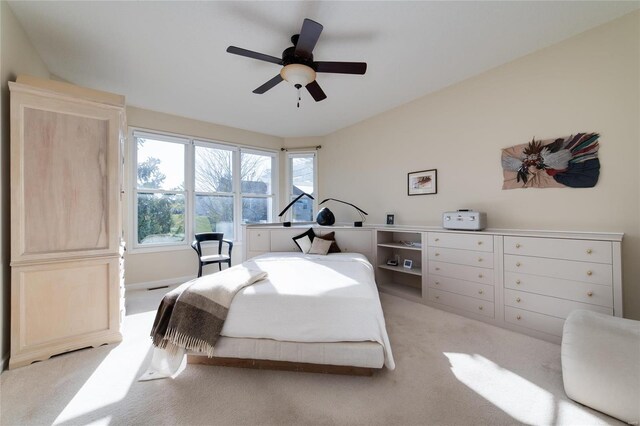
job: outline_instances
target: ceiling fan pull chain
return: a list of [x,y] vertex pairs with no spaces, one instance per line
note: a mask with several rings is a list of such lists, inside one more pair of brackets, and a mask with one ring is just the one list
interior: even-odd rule
[[300,85],[296,85],[297,90],[298,94],[298,98],[297,107],[298,108],[300,107],[300,103],[301,99],[300,90],[301,86]]

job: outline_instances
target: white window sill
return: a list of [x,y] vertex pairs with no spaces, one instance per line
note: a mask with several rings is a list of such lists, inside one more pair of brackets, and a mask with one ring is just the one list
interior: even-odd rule
[[[127,254],[143,254],[148,253],[167,252],[171,252],[187,250],[193,250],[190,244],[170,245],[147,246],[143,246],[133,247],[127,246]],[[243,245],[241,241],[234,241],[233,243],[234,247],[240,247]]]

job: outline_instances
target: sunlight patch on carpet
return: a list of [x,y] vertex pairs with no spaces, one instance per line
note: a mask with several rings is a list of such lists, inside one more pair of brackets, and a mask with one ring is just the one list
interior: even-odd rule
[[579,424],[605,424],[603,420],[590,413],[588,409],[566,400],[558,399],[550,392],[513,372],[503,368],[485,357],[476,354],[456,353],[443,353],[449,360],[452,372],[458,380],[491,403],[518,421],[529,424],[544,425],[551,425],[568,423]]
[[[126,398],[132,384],[137,380],[140,370],[151,350],[151,341],[148,335],[149,320],[153,318],[154,312],[145,314],[150,317],[143,321],[139,319],[143,314],[136,315],[139,320],[134,320],[129,317],[125,318],[126,325],[122,330],[127,332],[122,342],[111,350],[57,417],[52,424],[109,424],[113,412],[117,411],[117,405]],[[148,339],[149,344],[140,344],[141,339]]]

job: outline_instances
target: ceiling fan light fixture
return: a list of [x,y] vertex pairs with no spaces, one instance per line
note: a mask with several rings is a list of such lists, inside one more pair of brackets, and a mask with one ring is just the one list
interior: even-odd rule
[[311,67],[301,64],[293,64],[289,64],[283,67],[280,73],[281,77],[288,82],[297,87],[299,85],[303,87],[316,80],[316,72]]

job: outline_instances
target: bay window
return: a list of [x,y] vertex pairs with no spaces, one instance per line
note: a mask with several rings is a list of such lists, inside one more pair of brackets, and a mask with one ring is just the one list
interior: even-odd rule
[[132,134],[132,155],[135,175],[132,201],[133,207],[132,227],[135,234],[133,248],[188,246],[196,233],[207,232],[222,232],[226,238],[238,240],[242,223],[272,222],[277,194],[277,153],[219,143],[134,130]]

